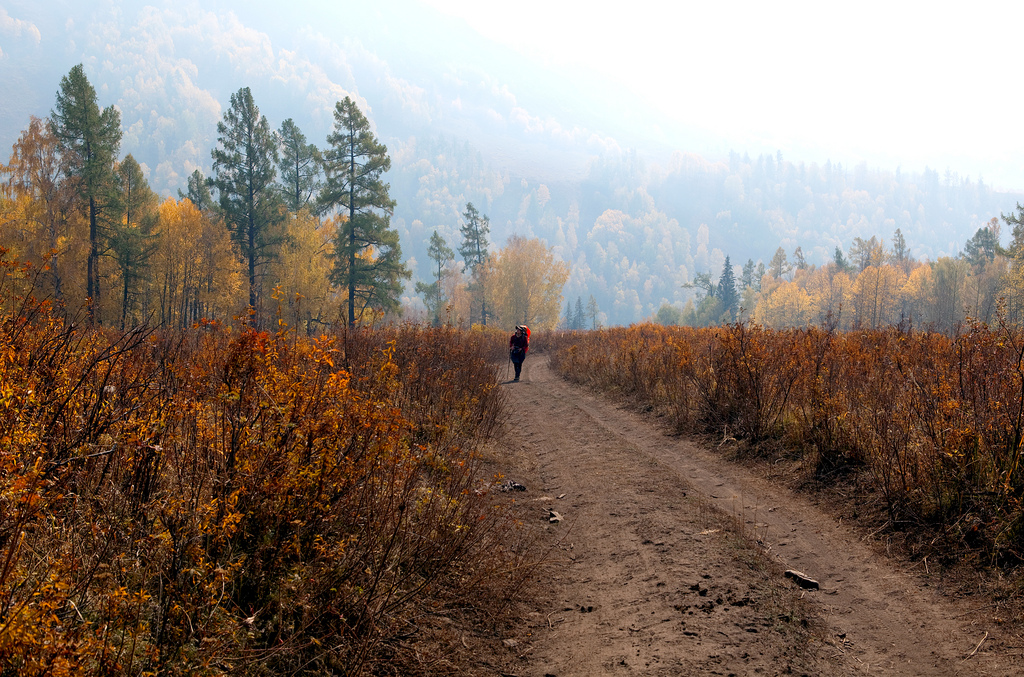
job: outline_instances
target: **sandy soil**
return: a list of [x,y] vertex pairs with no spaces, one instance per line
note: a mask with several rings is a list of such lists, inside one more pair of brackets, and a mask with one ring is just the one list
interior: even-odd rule
[[[875,552],[869,543],[802,497],[768,483],[691,440],[667,435],[655,423],[564,382],[550,370],[543,355],[530,356],[519,383],[508,383],[515,420],[496,454],[526,491],[513,492],[521,520],[537,532],[547,560],[518,632],[510,633],[502,674],[529,676],[648,674],[653,675],[1024,675],[1024,642],[1020,629],[1003,622],[979,602],[946,596],[934,573],[907,571]],[[803,590],[782,572],[795,568],[820,583],[820,590]],[[563,519],[552,523],[552,510]]]

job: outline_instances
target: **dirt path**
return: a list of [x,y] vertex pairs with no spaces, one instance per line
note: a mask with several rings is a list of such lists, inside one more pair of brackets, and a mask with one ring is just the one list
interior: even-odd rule
[[[704,675],[709,674],[1024,675],[1024,640],[990,614],[943,598],[936,585],[899,569],[873,552],[853,531],[838,524],[802,498],[768,484],[685,439],[666,436],[655,425],[563,382],[539,355],[527,361],[522,382],[508,384],[517,425],[505,445],[517,479],[528,487],[516,500],[527,523],[543,525],[552,563],[545,573],[545,601],[529,613],[528,631],[514,644],[516,675],[554,676],[616,674]],[[820,591],[802,591],[780,573],[790,567],[820,581]],[[561,514],[562,522],[548,523],[549,509]],[[764,549],[760,554],[750,541],[757,540]]]

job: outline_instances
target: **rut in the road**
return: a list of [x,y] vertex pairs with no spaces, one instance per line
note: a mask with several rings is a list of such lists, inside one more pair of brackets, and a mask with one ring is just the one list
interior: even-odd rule
[[[551,569],[551,601],[534,612],[526,668],[536,675],[645,674],[824,674],[993,675],[1016,674],[1018,656],[1009,655],[995,621],[964,612],[925,583],[876,555],[853,531],[841,526],[805,500],[757,478],[686,439],[668,436],[647,421],[566,383],[550,371],[543,357],[530,357],[521,382],[508,385],[515,418],[507,451],[530,462],[531,491],[523,497],[538,522],[554,507],[566,520],[548,528],[565,557]],[[784,568],[798,569],[821,582],[821,591],[802,592],[780,574]],[[732,538],[723,524],[738,517],[745,539]],[[766,568],[750,550],[760,546],[777,562]],[[798,623],[806,608],[814,618],[814,633]]]

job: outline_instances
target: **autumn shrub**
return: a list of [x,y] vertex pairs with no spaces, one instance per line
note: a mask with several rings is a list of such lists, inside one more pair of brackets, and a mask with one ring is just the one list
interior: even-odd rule
[[915,401],[927,445],[933,454],[930,505],[944,521],[955,526],[953,533],[969,542],[980,543],[990,548],[994,557],[1024,559],[1024,468],[1021,463],[1022,425],[1024,421],[1024,338],[1017,329],[1002,325],[994,329],[975,323],[950,344],[946,359],[915,354],[924,364],[913,384],[917,394]]
[[899,329],[841,332],[815,328],[772,330],[751,324],[699,329],[642,325],[591,332],[569,332],[553,336],[552,365],[568,379],[624,398],[668,416],[678,429],[734,437],[750,442],[745,449],[756,450],[766,441],[808,456],[819,480],[851,468],[863,468],[877,492],[891,528],[926,528],[939,530],[936,540],[952,551],[963,548],[989,555],[993,561],[1024,561],[1024,470],[1021,463],[1021,445],[1024,438],[1024,338],[1014,327],[975,325],[958,337]]
[[802,447],[813,456],[816,475],[823,478],[829,477],[863,461],[863,455],[849,415],[850,407],[848,380],[850,359],[839,354],[846,345],[842,335],[825,329],[808,328],[793,332],[793,352],[786,357],[791,363],[800,364],[801,368],[793,370],[796,375],[789,419],[785,427],[785,436],[793,446]]
[[509,548],[510,526],[490,504],[478,449],[496,431],[505,407],[484,337],[451,329],[404,326],[307,338],[204,323],[183,333],[148,330],[120,333],[67,324],[31,295],[30,271],[5,260],[0,288],[4,316],[0,325],[0,674],[357,674],[390,654],[394,636],[409,637],[415,609],[488,604],[475,593],[485,587],[496,606],[522,581]]
[[778,334],[757,326],[737,323],[718,330],[712,368],[716,377],[716,388],[719,393],[717,409],[720,413],[723,425],[730,425],[738,435],[755,442],[779,436],[795,385],[801,371],[794,362],[799,355],[796,333]]
[[718,330],[701,330],[679,327],[664,328],[651,325],[639,325],[623,328],[611,328],[595,332],[571,332],[558,335],[554,340],[555,350],[551,358],[556,369],[570,380],[631,399],[666,416],[676,429],[694,432],[721,432],[735,416],[731,409],[730,395],[717,370],[718,363],[725,358]]

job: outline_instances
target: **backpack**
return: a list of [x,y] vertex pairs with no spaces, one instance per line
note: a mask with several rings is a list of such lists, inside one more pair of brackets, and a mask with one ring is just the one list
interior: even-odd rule
[[526,342],[526,346],[512,346],[510,353],[510,358],[514,361],[519,362],[523,360],[527,351],[528,351],[530,335],[530,331],[529,327],[525,325],[520,326],[525,330]]

